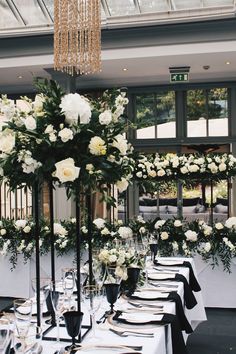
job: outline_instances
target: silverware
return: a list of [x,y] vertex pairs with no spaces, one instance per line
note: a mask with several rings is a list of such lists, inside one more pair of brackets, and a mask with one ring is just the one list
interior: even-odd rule
[[163,309],[164,306],[162,305],[151,304],[145,303],[137,303],[130,301],[128,301],[128,303],[135,307],[140,308],[145,307],[149,307],[155,309]]
[[160,268],[154,267],[152,268],[159,272],[170,273],[178,273],[179,271],[180,270],[176,270],[165,268]]
[[159,287],[172,288],[178,288],[178,285],[163,284],[157,284],[152,282],[148,282],[151,283],[149,284],[155,287]]
[[109,328],[110,331],[122,337],[134,336],[137,337],[145,337],[149,338],[150,336],[150,338],[154,336],[154,334],[153,333],[139,332],[126,330],[122,331],[120,331]]

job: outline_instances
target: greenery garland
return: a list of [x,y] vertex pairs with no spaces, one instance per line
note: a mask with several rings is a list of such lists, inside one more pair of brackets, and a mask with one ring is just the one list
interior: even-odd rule
[[[222,263],[224,270],[230,272],[231,261],[236,255],[236,217],[232,217],[226,220],[225,224],[218,222],[211,227],[202,220],[196,220],[192,222],[173,218],[165,220],[159,219],[152,223],[144,221],[142,217],[138,216],[125,225],[120,221],[111,223],[101,218],[93,220],[92,235],[93,248],[116,248],[117,241],[120,240],[125,243],[134,236],[152,235],[152,238],[156,238],[158,242],[158,254],[161,256],[172,256],[181,255],[186,257],[190,257],[197,253],[201,255],[202,259],[207,262],[210,262],[213,267]],[[22,254],[26,263],[34,253],[35,244],[34,237],[34,224],[32,220],[16,220],[2,219],[0,223],[0,255],[8,257],[12,267],[12,269],[16,267],[18,255]],[[75,218],[69,220],[54,223],[55,246],[58,257],[69,254],[75,250],[76,238]],[[40,251],[41,255],[49,253],[50,248],[50,231],[48,223],[44,220],[40,221]],[[81,233],[82,249],[86,249],[88,233],[86,226],[81,226]]]

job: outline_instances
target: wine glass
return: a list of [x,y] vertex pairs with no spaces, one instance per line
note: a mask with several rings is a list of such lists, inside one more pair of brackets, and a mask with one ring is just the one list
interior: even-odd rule
[[10,337],[10,324],[9,320],[4,318],[0,318],[0,354],[5,354],[9,343]]
[[81,326],[83,317],[83,313],[78,311],[68,311],[63,314],[63,315],[65,322],[66,327],[68,334],[68,335],[72,337],[72,345],[68,347],[64,348],[70,352],[76,347],[75,341],[75,337],[79,335],[81,330]]
[[100,307],[102,299],[103,292],[102,288],[97,285],[87,285],[82,288],[82,299],[91,317],[92,325],[92,332],[91,337],[95,339],[96,339],[95,327],[96,325],[95,317],[95,313],[97,312]]
[[42,337],[42,328],[35,325],[31,325],[25,339],[24,345],[20,342],[19,341],[17,337],[15,335],[14,352],[17,354],[26,354],[24,353],[30,354],[34,354],[38,353],[43,350],[42,349],[41,345]]
[[17,332],[18,337],[21,343],[21,347],[24,351],[25,345],[25,339],[28,333],[30,325],[32,312],[32,302],[30,299],[26,299],[22,298],[24,299],[17,299],[13,301],[14,312],[15,318],[15,325]]
[[156,235],[151,235],[149,239],[149,243],[151,254],[151,260],[155,261],[155,258],[157,254],[158,248],[158,240]]
[[[52,284],[51,279],[47,277],[40,278],[40,313],[41,323],[42,321],[42,317],[44,304],[46,303],[46,300],[49,294],[50,288],[51,290]],[[31,285],[33,290],[35,294],[35,298],[37,299],[37,278],[33,278],[31,281]]]
[[108,267],[106,269],[106,278],[104,282],[104,286],[106,291],[106,298],[110,305],[110,310],[107,314],[109,315],[113,313],[114,313],[114,305],[117,300],[119,294],[121,281],[122,280],[121,276],[118,275],[116,271],[116,268],[112,268]]
[[50,296],[53,309],[55,314],[56,324],[57,330],[56,343],[55,347],[58,348],[59,348],[60,338],[60,318],[65,310],[64,298],[64,294],[60,292],[61,282],[56,282],[55,285],[55,291],[54,289],[50,291]]
[[105,277],[105,273],[104,268],[100,261],[96,258],[93,259],[92,268],[93,276],[95,281],[99,288],[102,288],[104,281]]
[[72,309],[71,308],[71,298],[74,290],[75,284],[75,276],[74,269],[72,268],[63,268],[62,271],[62,281],[65,297],[68,301],[68,310]]

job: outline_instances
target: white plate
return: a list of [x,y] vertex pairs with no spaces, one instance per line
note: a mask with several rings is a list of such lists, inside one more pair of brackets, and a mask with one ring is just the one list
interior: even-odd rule
[[163,317],[163,315],[151,315],[140,313],[131,314],[123,313],[119,318],[124,320],[130,323],[140,324],[145,323],[149,323],[155,321],[161,321],[161,320]]
[[154,300],[160,297],[163,298],[165,298],[169,296],[169,293],[167,293],[159,292],[159,293],[155,291],[156,292],[152,291],[154,292],[134,292],[133,295],[134,296],[140,299],[143,299]]
[[161,272],[163,273],[154,273],[148,274],[148,278],[154,280],[162,280],[175,278],[175,275],[177,274],[171,274],[165,273]]

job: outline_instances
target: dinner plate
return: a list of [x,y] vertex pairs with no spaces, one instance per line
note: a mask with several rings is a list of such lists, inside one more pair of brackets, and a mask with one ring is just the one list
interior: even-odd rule
[[149,323],[157,321],[161,321],[161,320],[163,317],[163,315],[148,315],[143,313],[139,313],[131,314],[123,313],[119,318],[126,321],[127,323],[136,324],[142,324]]
[[110,328],[114,329],[115,330],[127,330],[137,332],[143,333],[150,332],[150,329],[154,329],[162,325],[160,325],[152,323],[145,323],[140,326],[140,323],[135,322],[137,323],[120,322],[116,320],[113,319],[114,315],[112,315],[107,318],[107,320],[106,325]]
[[152,292],[147,291],[149,292],[134,292],[132,296],[135,296],[137,298],[145,300],[145,299],[150,300],[154,300],[160,298],[167,298],[169,296],[169,292],[166,293],[154,291]]
[[163,273],[163,272],[161,273],[154,273],[148,274],[148,278],[152,280],[162,280],[169,279],[173,278],[174,279],[176,274]]

